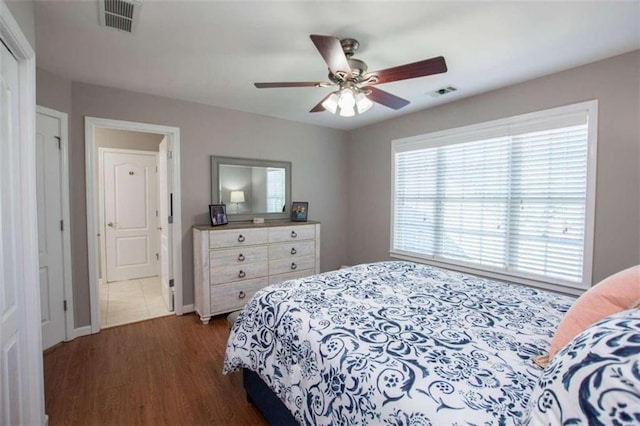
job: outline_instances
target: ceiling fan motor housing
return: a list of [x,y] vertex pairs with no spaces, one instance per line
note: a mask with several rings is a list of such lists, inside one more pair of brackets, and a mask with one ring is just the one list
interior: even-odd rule
[[[348,58],[347,61],[349,65],[352,76],[349,80],[357,83],[361,81],[364,74],[366,74],[368,68],[366,62],[353,58]],[[345,76],[341,75],[337,75],[330,72],[328,78],[333,82],[337,84],[346,81]]]
[[360,45],[358,41],[352,38],[345,38],[340,40],[340,43],[344,52],[348,59],[349,58],[356,52]]
[[[363,76],[367,71],[368,67],[366,63],[358,59],[353,58],[354,53],[356,52],[360,45],[358,41],[352,38],[340,39],[340,43],[347,60],[352,76],[349,80],[355,83],[361,82]],[[334,83],[339,85],[341,83],[347,81],[344,75],[340,75],[340,72],[335,74],[330,72],[329,75],[329,79]]]

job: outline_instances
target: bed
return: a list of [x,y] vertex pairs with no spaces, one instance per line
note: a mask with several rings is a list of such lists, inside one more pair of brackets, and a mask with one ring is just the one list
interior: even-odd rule
[[[543,371],[531,358],[547,351],[554,330],[575,299],[517,285],[503,283],[416,263],[394,261],[368,264],[282,283],[261,290],[246,306],[235,323],[229,338],[224,365],[225,374],[245,369],[248,393],[272,422],[280,424],[292,419],[301,424],[327,425],[332,424],[455,425],[518,424],[525,416],[529,398]],[[275,409],[281,403],[288,409],[289,417]]]

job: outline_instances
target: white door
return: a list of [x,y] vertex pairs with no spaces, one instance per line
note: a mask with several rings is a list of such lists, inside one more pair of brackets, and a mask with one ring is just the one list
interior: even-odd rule
[[39,113],[36,116],[36,175],[38,214],[38,235],[41,311],[43,350],[65,339],[64,286],[62,225],[62,180],[60,139],[61,135],[61,124],[59,119]]
[[156,153],[128,153],[120,152],[103,152],[103,170],[105,218],[107,282],[126,280],[159,275],[159,265],[158,234],[156,217],[157,201]]
[[158,175],[159,185],[159,216],[160,238],[160,278],[163,298],[167,307],[170,311],[174,311],[173,287],[170,286],[170,281],[172,277],[172,261],[171,254],[172,240],[172,224],[168,221],[171,214],[170,197],[170,180],[168,164],[170,147],[166,136],[159,145]]
[[[29,190],[28,174],[32,170],[22,171],[24,151],[29,152],[28,142],[21,142],[21,132],[25,124],[21,119],[20,96],[26,88],[20,87],[18,62],[0,40],[0,248],[0,425],[15,425],[36,422],[34,407],[38,409],[40,389],[31,386],[38,381],[31,378],[43,373],[37,364],[32,364],[32,343],[34,338],[40,343],[39,329],[35,328],[36,336],[32,336],[34,329],[29,327],[27,312],[31,308],[27,305],[38,301],[26,300],[26,294],[31,293],[32,285],[37,290],[36,275],[30,277],[29,268],[35,272],[36,252],[28,253],[30,232],[35,231],[35,223],[30,223],[31,215],[23,213],[23,208],[28,204]],[[5,30],[4,24],[0,22],[0,30]],[[0,11],[4,11],[4,4],[0,3]]]

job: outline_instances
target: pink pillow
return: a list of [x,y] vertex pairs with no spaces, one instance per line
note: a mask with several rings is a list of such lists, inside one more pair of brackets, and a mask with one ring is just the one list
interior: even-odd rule
[[637,306],[640,301],[640,264],[617,273],[603,280],[579,297],[572,307],[568,311],[558,327],[551,343],[551,347],[549,351],[549,359],[553,358],[553,356],[576,336],[599,320],[608,316]]

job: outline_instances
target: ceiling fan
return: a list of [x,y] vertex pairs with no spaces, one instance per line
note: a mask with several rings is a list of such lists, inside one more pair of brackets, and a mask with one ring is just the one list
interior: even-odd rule
[[329,82],[272,82],[254,83],[256,88],[320,87],[327,87],[338,86],[338,90],[326,95],[310,112],[326,111],[348,117],[363,113],[373,106],[372,101],[396,110],[408,105],[409,101],[373,86],[386,83],[447,72],[446,61],[442,56],[369,73],[366,63],[353,57],[359,46],[359,42],[351,38],[339,39],[332,36],[310,35],[311,39],[329,68]]

